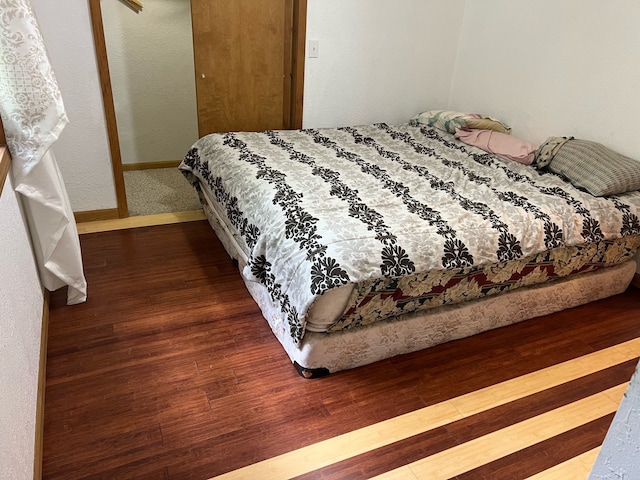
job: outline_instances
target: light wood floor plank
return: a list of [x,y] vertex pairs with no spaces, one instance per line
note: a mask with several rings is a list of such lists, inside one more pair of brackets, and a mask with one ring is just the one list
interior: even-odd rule
[[[616,411],[628,384],[626,383],[524,421],[462,444],[413,463],[408,466],[418,480],[446,480],[548,439]],[[393,478],[384,474],[374,478],[377,479]]]
[[530,477],[525,480],[583,480],[587,478],[600,450],[600,446],[553,467]]
[[409,466],[404,466],[393,470],[375,478],[387,480],[420,480],[414,474]]
[[412,435],[426,431],[462,418],[461,414],[448,401],[432,406],[329,439],[246,467],[217,477],[215,479],[235,479],[258,478],[262,480],[291,478],[387,445]]
[[640,339],[635,339],[610,348],[580,357],[578,361],[570,361],[555,365],[542,370],[495,385],[450,400],[463,415],[469,416],[509,402],[567,382],[571,379],[579,378],[609,367],[616,365],[640,356]]
[[203,220],[207,219],[202,210],[189,211],[140,216],[135,216],[119,219],[108,220],[80,223],[77,224],[77,229],[79,234],[93,233],[134,228],[169,224]]
[[[640,356],[640,339],[634,339],[627,342],[605,349],[504,382],[434,405],[327,440],[215,477],[217,479],[238,479],[249,478],[274,479],[289,478],[304,474],[353,457],[447,424],[459,419],[496,407],[561,384],[624,362]],[[605,397],[609,406],[614,405],[615,401],[604,392],[597,397]],[[610,395],[618,395],[618,390],[614,390]]]

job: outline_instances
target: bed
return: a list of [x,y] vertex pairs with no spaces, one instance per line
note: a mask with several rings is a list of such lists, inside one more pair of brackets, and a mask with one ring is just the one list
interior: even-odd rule
[[310,378],[352,368],[624,292],[636,272],[635,254],[640,244],[640,191],[596,197],[566,181],[563,176],[502,158],[461,142],[447,132],[422,124],[380,124],[341,128],[211,134],[196,141],[179,167],[198,193],[209,222],[230,256],[237,261],[244,283],[301,377]]

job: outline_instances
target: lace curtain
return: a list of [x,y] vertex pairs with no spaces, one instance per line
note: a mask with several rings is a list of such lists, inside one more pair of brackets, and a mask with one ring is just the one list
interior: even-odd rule
[[86,300],[87,285],[84,275],[79,240],[75,221],[62,177],[51,148],[63,130],[68,121],[61,96],[32,7],[29,0],[1,0],[0,9],[0,113],[4,127],[8,146],[12,156],[12,177],[15,190],[20,193],[43,286],[51,292],[68,284],[67,304],[81,303]]

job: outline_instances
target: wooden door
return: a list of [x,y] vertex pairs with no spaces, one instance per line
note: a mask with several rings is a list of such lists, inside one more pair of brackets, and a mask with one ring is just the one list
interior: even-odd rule
[[295,19],[300,15],[298,0],[191,0],[199,136],[214,132],[239,131],[260,131],[268,129],[282,129],[296,126],[292,106],[301,95],[292,90],[292,86],[302,78],[293,71],[302,68],[301,62],[304,57],[304,29],[297,28],[304,22]]

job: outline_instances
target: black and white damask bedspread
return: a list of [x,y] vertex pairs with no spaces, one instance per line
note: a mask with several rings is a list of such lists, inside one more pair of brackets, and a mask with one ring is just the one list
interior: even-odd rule
[[558,247],[586,244],[640,233],[640,192],[599,199],[575,188],[553,174],[540,174],[534,168],[503,160],[462,143],[449,134],[424,126],[380,124],[336,129],[213,134],[198,140],[179,167],[197,189],[200,182],[206,183],[249,248],[249,260],[243,274],[248,280],[262,283],[280,306],[294,340],[300,341],[304,334],[306,313],[316,297],[341,285],[384,277],[400,277],[436,269],[457,269],[516,259]]

